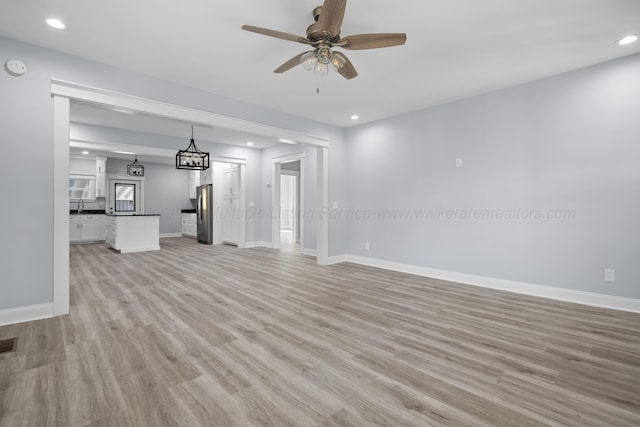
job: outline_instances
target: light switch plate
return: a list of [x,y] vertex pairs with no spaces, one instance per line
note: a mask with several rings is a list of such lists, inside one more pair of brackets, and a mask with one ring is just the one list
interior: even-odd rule
[[462,158],[456,158],[456,167],[460,168],[461,166],[462,168]]
[[615,270],[611,269],[605,269],[604,272],[604,280],[607,282],[615,282]]

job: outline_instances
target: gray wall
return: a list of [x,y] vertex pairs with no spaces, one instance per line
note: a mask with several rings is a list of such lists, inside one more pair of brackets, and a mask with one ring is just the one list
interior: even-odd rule
[[[330,137],[336,146],[344,145],[344,131],[324,124],[248,104],[202,91],[114,68],[90,61],[0,37],[0,63],[4,64],[8,59],[18,58],[28,66],[27,74],[15,78],[0,69],[0,134],[2,138],[0,157],[4,159],[18,159],[27,148],[30,154],[28,170],[19,162],[7,162],[0,170],[0,197],[4,206],[0,211],[0,269],[3,275],[0,291],[0,310],[52,302],[53,272],[53,197],[52,193],[53,169],[53,107],[50,92],[50,79],[55,78],[158,100],[311,134]],[[259,184],[248,189],[248,200],[260,200]],[[341,193],[337,196],[345,198],[346,188],[329,189]],[[251,233],[261,235],[258,224],[254,223]],[[344,171],[330,171],[345,179]],[[21,185],[14,185],[18,176]],[[251,172],[260,175],[261,171],[255,170]],[[39,190],[24,191],[26,188]]]
[[[350,254],[450,271],[634,298],[640,298],[640,87],[640,54],[630,57],[505,90],[354,128],[348,131],[348,176],[350,211],[364,216],[349,221]],[[616,283],[604,283],[604,269],[616,269]],[[456,158],[462,158],[462,168],[456,168]],[[370,242],[370,251],[363,249],[366,241]]]

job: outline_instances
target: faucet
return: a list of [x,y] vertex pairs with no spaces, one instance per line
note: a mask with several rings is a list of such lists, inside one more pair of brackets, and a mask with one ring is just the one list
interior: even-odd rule
[[79,199],[77,203],[77,213],[79,214],[83,212],[84,208],[84,203],[83,199]]

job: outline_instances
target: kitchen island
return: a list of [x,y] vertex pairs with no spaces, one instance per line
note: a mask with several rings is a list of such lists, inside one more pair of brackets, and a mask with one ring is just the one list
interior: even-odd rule
[[106,214],[106,242],[115,250],[125,253],[159,250],[159,214],[120,215]]

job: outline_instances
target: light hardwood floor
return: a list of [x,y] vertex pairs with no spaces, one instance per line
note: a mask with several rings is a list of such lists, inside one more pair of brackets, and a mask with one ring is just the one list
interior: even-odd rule
[[190,238],[162,239],[162,251],[120,255],[100,244],[71,247],[71,313],[67,316],[0,328],[0,339],[19,336],[18,350],[0,356],[0,426],[373,426],[640,426],[640,315],[527,297],[349,264],[318,268],[314,259],[291,252],[200,245]]

